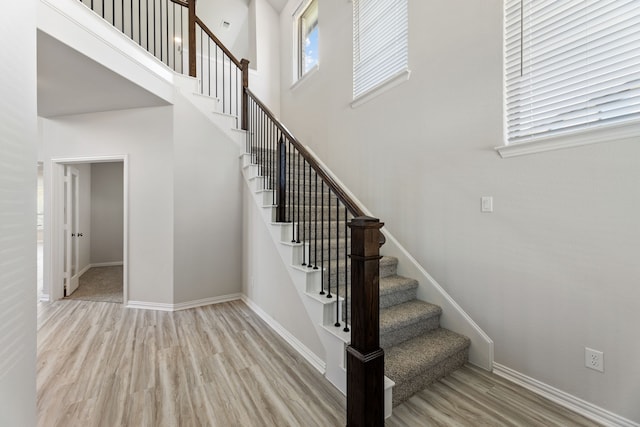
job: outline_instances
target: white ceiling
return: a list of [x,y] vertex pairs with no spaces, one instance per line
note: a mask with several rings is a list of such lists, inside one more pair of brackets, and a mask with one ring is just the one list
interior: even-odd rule
[[276,11],[279,14],[287,3],[287,0],[267,0]]
[[49,117],[124,109],[167,105],[167,102],[44,33],[38,31],[37,40],[38,45],[37,56],[38,83],[37,87],[38,101],[38,116]]

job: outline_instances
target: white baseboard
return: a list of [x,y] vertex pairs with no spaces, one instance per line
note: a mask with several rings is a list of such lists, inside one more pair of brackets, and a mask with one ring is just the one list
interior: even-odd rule
[[38,298],[40,302],[50,302],[50,295],[48,294],[41,293]]
[[168,311],[170,312],[216,304],[236,300],[241,299],[241,294],[230,294],[221,296],[202,299],[174,304],[170,303],[162,303],[138,301],[128,301],[127,308],[151,310],[164,311]]
[[89,265],[91,268],[96,267],[100,267],[119,266],[123,266],[123,261],[116,261],[114,262],[108,262],[96,263],[92,263]]
[[577,413],[606,426],[635,427],[640,427],[640,424],[634,422],[565,392],[507,367],[494,362],[494,368],[493,372],[497,375],[523,387]]
[[135,301],[129,300],[126,306],[127,308],[138,309],[150,310],[163,311],[174,311],[173,304],[167,303],[146,302],[142,301]]
[[245,295],[241,296],[242,301],[264,321],[303,357],[317,370],[324,375],[326,370],[326,363],[314,353],[261,308],[254,302]]
[[89,270],[92,266],[92,264],[87,264],[83,269],[78,272],[78,277],[80,277]]
[[238,293],[233,294],[225,295],[224,296],[214,297],[191,301],[179,303],[173,305],[174,311],[187,309],[210,305],[237,300],[241,299],[242,294]]

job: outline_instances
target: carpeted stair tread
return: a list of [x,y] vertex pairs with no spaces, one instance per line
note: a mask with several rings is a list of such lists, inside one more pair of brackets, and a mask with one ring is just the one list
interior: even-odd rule
[[435,316],[439,316],[442,312],[441,307],[417,299],[380,310],[380,329],[381,333],[384,331],[397,330],[407,326]]
[[379,262],[379,274],[380,278],[391,276],[396,274],[397,269],[398,259],[394,257],[387,256],[383,256]]
[[380,346],[386,349],[412,339],[429,331],[439,328],[439,318],[442,312],[441,307],[415,299],[407,302],[386,308],[380,309]]
[[396,383],[396,387],[418,375],[428,371],[435,366],[449,357],[469,347],[471,341],[466,337],[443,328],[438,328],[385,350],[385,374]]
[[[412,279],[408,277],[395,275],[391,276],[380,277],[380,298],[399,292],[413,292],[414,297],[407,300],[415,299],[415,292],[418,288],[418,282],[416,279]],[[382,265],[379,269],[382,270]]]

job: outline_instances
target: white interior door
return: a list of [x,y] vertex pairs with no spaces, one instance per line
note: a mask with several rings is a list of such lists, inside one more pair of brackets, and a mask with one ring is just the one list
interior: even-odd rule
[[71,166],[65,166],[64,194],[64,223],[65,237],[64,241],[65,291],[65,296],[69,296],[77,289],[79,282],[79,259],[78,240],[82,235],[79,230],[79,180],[80,178],[78,169]]

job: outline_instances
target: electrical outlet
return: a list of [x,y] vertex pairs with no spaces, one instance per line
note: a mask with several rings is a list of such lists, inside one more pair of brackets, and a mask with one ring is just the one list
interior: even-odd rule
[[585,365],[586,367],[600,372],[604,372],[604,356],[603,352],[586,347],[585,348]]

